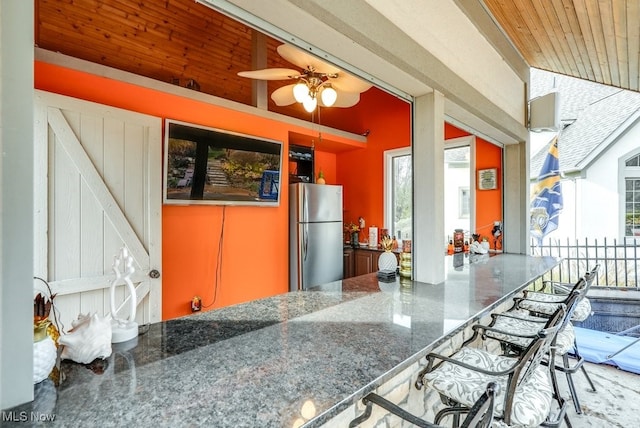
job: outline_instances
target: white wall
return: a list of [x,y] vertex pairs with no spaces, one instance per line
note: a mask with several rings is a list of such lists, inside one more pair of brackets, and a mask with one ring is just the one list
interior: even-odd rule
[[606,150],[592,163],[584,170],[582,178],[562,180],[562,187],[564,207],[559,220],[559,228],[544,239],[563,239],[567,238],[583,240],[585,238],[602,240],[604,238],[622,240],[622,213],[621,199],[624,195],[624,189],[621,185],[620,178],[619,161],[640,146],[640,125],[636,125],[617,140],[617,142]]
[[521,95],[524,94],[524,84],[514,71],[467,17],[453,0],[365,0],[369,4],[402,29],[406,34],[425,48],[454,72],[518,121],[525,117],[525,105]]
[[640,125],[636,125],[628,131],[611,147],[602,154],[586,171],[580,207],[583,213],[582,232],[583,236],[593,237],[622,238],[621,209],[620,199],[624,194],[624,188],[621,189],[619,163],[620,158],[625,157],[640,146]]
[[2,154],[0,161],[0,276],[0,408],[4,409],[31,400],[33,396],[33,227],[33,92],[34,2],[21,0],[1,0],[0,5],[0,150]]

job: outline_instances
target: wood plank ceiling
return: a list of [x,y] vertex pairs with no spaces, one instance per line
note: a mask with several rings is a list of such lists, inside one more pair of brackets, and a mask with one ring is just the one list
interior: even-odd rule
[[[193,80],[202,92],[248,105],[252,105],[252,80],[237,76],[236,72],[252,69],[252,40],[254,30],[191,0],[35,0],[35,42],[39,47],[158,80],[186,86]],[[481,0],[530,66],[575,77],[637,91],[639,87],[640,15],[640,0]],[[363,119],[354,116],[362,102],[352,109],[327,109],[322,114],[322,124],[360,134],[367,127]],[[275,50],[281,41],[266,37],[266,67],[298,68],[283,60]],[[269,97],[268,110],[304,120],[315,120],[298,104],[278,108]],[[269,81],[266,88],[269,94],[290,81]],[[384,93],[375,87],[362,95],[371,98],[371,93]]]
[[[255,69],[252,60],[254,30],[193,0],[35,0],[35,42],[38,47],[161,81],[189,88],[247,105],[253,105],[253,80],[237,76],[237,72]],[[356,120],[349,121],[339,117],[348,109],[332,109],[340,112],[323,111],[321,124],[360,134],[364,126]],[[278,55],[276,49],[282,42],[265,36],[266,54],[266,68],[298,68]],[[269,97],[267,110],[285,115],[317,123],[319,119],[309,114],[297,103],[287,106],[277,106]],[[293,83],[288,81],[267,81],[267,93],[270,94],[281,86]]]
[[617,87],[638,91],[640,86],[640,0],[483,0],[487,8],[528,64],[532,67]]

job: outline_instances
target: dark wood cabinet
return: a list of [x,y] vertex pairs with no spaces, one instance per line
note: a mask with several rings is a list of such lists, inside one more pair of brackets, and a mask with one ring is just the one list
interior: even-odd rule
[[378,269],[378,259],[380,252],[372,250],[360,249],[356,249],[354,253],[355,269],[355,275],[357,276],[377,271]]
[[343,251],[343,278],[349,278],[354,276],[354,250],[350,248],[345,248]]
[[[344,260],[343,261],[344,265],[343,268],[344,278],[349,278],[353,276],[357,276],[377,272],[379,268],[378,264],[378,260],[383,250],[379,250],[363,248],[351,249],[353,248],[344,248],[343,253]],[[399,257],[399,253],[395,252],[396,259]]]

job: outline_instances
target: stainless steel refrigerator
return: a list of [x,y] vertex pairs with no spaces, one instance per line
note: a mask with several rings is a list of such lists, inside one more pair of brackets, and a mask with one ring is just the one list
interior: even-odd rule
[[290,291],[305,290],[312,286],[343,279],[343,197],[342,186],[336,185],[323,185],[304,183],[298,183],[289,185],[290,206]]

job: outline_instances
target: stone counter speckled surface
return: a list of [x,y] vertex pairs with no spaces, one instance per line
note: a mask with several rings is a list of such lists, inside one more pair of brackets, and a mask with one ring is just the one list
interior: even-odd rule
[[415,282],[379,283],[375,274],[330,283],[305,292],[294,292],[142,327],[137,346],[127,350],[116,350],[104,363],[88,366],[66,362],[62,364],[64,380],[56,390],[48,379],[35,387],[35,401],[12,411],[38,415],[55,415],[54,426],[132,426],[291,427],[304,423],[309,427],[321,426],[342,410],[416,360],[451,333],[495,307],[558,263],[554,258],[503,254],[495,257],[476,257],[472,264],[465,255],[463,267],[453,268],[454,257],[447,257],[448,269],[446,282],[437,285]]

